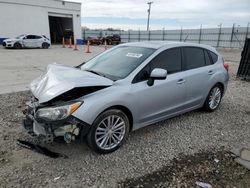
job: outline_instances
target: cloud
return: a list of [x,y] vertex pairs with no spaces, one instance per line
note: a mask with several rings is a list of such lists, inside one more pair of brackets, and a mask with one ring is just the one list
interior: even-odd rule
[[[153,28],[155,24],[156,25],[162,25],[162,26],[170,24],[170,28],[178,23],[178,27],[187,24],[195,26],[202,24],[209,26],[216,26],[220,23],[230,26],[234,23],[245,25],[250,21],[250,0],[180,0],[175,0],[171,1],[161,0],[153,0],[154,2],[151,9],[151,23]],[[84,18],[106,18],[126,18],[128,22],[131,20],[147,20],[147,10],[148,8],[147,1],[143,0],[125,0],[121,1],[117,0],[70,0],[75,1],[82,2],[82,15],[83,19],[82,23],[84,24]],[[114,24],[106,19],[106,23],[103,22],[102,24]],[[120,23],[120,25],[126,24],[126,19],[125,22]],[[171,20],[175,20],[175,23],[172,23]],[[163,20],[160,23],[159,20]]]

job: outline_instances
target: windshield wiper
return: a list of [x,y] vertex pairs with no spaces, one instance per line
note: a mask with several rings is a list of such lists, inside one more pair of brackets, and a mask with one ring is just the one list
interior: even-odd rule
[[87,70],[83,70],[85,71],[93,73],[97,75],[105,77],[105,75],[101,74],[100,73],[93,70],[91,70],[85,69]]

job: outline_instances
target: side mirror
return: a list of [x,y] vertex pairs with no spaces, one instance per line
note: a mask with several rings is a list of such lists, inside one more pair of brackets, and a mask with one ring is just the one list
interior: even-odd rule
[[152,86],[154,84],[154,80],[162,80],[166,79],[167,75],[167,70],[159,68],[155,68],[151,73],[147,83],[149,85],[147,86]]

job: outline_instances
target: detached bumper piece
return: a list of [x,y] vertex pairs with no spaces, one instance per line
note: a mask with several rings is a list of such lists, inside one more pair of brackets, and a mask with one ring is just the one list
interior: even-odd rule
[[29,142],[21,140],[17,140],[17,144],[22,147],[28,149],[29,149],[38,153],[43,154],[49,157],[53,158],[57,158],[61,157],[64,158],[68,158],[68,156],[59,153],[53,152],[46,148],[39,145],[33,144]]

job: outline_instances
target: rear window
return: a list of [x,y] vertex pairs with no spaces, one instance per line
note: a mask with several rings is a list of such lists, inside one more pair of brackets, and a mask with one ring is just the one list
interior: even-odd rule
[[218,59],[218,56],[214,53],[210,51],[209,52],[212,59],[213,63],[216,63]]

